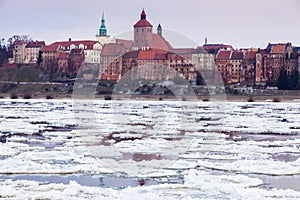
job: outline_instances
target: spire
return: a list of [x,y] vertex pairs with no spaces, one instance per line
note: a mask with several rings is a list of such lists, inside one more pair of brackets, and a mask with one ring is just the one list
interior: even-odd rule
[[143,8],[141,15],[141,19],[146,19],[146,14]]
[[157,28],[157,33],[161,38],[162,36],[162,28],[160,24],[159,24]]
[[104,13],[102,13],[101,25],[99,31],[99,36],[107,36],[107,30],[105,24],[105,22]]

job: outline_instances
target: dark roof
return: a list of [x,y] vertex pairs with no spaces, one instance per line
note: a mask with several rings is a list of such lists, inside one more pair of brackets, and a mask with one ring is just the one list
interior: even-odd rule
[[298,53],[300,51],[300,47],[293,47],[293,51],[294,53]]
[[45,42],[43,41],[32,41],[28,43],[25,48],[43,48],[41,47],[45,46]]
[[125,53],[123,56],[123,58],[138,58],[139,52],[140,51],[132,51]]

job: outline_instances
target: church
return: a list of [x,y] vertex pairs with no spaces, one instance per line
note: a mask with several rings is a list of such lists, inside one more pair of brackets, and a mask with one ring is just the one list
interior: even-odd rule
[[[193,65],[187,60],[181,56],[174,53],[175,50],[172,46],[163,36],[162,26],[159,24],[157,27],[157,33],[153,33],[153,26],[147,19],[146,11],[143,9],[140,15],[140,19],[133,25],[134,40],[115,39],[115,41],[110,43],[105,43],[103,46],[100,59],[99,79],[109,80],[113,80],[117,81],[121,79],[122,76],[129,72],[133,72],[138,66],[138,70],[131,79],[171,80],[177,72],[189,80],[195,79],[196,75]],[[104,22],[104,17],[102,17],[98,38],[103,37],[101,38],[107,37],[106,28]]]

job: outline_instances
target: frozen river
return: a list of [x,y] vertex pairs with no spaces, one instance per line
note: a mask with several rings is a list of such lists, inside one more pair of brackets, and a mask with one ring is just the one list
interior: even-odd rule
[[145,199],[300,199],[300,104],[294,103],[239,103],[229,102],[225,103],[177,101],[117,101],[27,100],[16,100],[0,99],[0,199]]

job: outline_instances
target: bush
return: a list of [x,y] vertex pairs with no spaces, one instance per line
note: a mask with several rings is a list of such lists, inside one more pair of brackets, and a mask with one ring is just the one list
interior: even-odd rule
[[53,99],[53,96],[49,95],[46,95],[46,99]]
[[159,97],[159,101],[162,101],[164,99],[161,97]]
[[208,100],[210,99],[205,98],[201,101],[206,102],[210,101]]
[[104,100],[112,100],[112,97],[107,95],[105,95],[104,98]]
[[249,98],[248,96],[247,102],[254,102],[255,101],[253,97],[251,95]]
[[26,94],[22,97],[25,99],[31,99],[32,95],[31,97],[31,94]]
[[11,93],[10,96],[11,99],[17,99],[18,97],[19,96],[15,93]]
[[274,97],[273,102],[281,102],[279,98],[275,98]]

